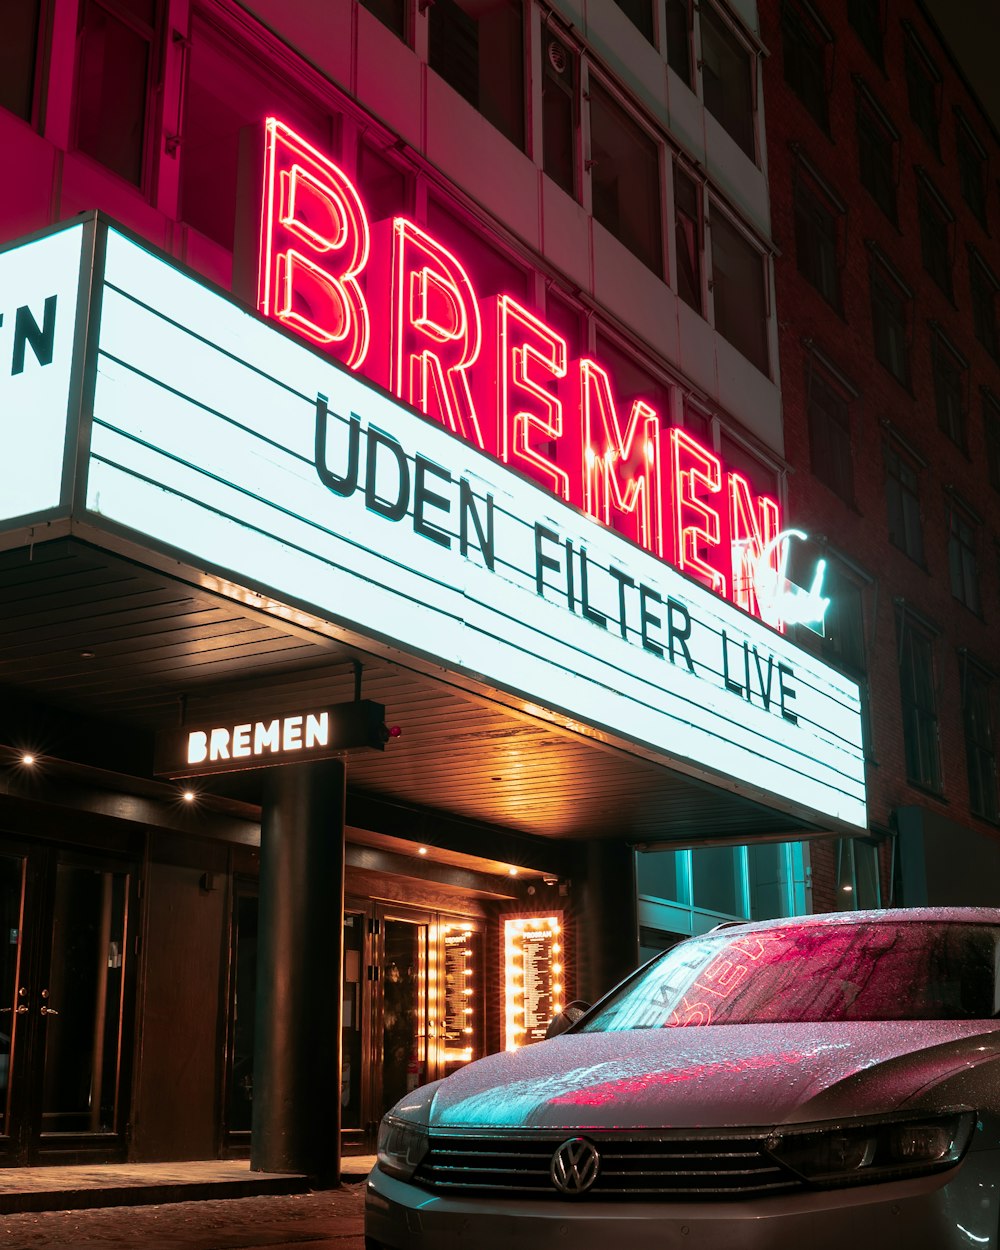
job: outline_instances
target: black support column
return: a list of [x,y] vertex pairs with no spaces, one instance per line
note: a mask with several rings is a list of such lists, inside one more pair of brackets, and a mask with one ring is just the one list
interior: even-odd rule
[[574,915],[576,935],[575,945],[577,959],[576,996],[592,1004],[635,968],[638,962],[638,927],[636,882],[633,849],[625,843],[614,839],[593,839],[578,845],[574,870]]
[[258,969],[254,1054],[254,1088],[250,1169],[258,1171],[307,1173],[322,1185],[336,1185],[340,1180],[342,964],[343,951],[345,765],[340,759],[274,768],[268,772],[262,813]]

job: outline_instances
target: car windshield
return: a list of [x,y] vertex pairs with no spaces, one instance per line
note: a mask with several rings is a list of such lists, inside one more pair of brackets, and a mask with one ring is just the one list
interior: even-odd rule
[[591,1032],[723,1024],[950,1019],[984,1019],[997,1013],[997,963],[1000,929],[986,925],[911,922],[820,925],[804,923],[746,933],[735,929],[684,942],[642,968],[578,1027],[578,1031]]

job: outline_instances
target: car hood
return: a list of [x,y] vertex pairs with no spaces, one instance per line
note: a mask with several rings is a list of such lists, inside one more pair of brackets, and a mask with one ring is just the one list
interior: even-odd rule
[[667,1128],[754,1126],[892,1111],[952,1072],[1000,1054],[1000,1037],[986,1022],[937,1022],[733,1025],[620,1032],[569,1034],[515,1051],[490,1055],[429,1088],[421,1101],[420,1090],[407,1098],[405,1112],[439,1130],[474,1128]]

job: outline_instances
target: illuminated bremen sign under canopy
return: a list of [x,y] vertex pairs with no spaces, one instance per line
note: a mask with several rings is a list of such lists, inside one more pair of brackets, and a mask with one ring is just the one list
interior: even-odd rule
[[233,718],[226,722],[165,731],[157,737],[155,770],[157,774],[175,778],[259,768],[295,762],[305,762],[333,757],[349,750],[368,747],[383,750],[387,735],[384,723],[384,706],[369,700],[358,700],[328,706],[265,716],[258,712]]
[[[85,480],[71,504],[75,531],[97,543],[111,541],[147,560],[157,555],[237,596],[331,634],[473,689],[810,821],[845,830],[866,827],[858,686],[725,600],[527,479],[109,227],[96,291],[96,375],[81,388],[93,397],[79,440]],[[27,302],[44,306],[43,283]]]

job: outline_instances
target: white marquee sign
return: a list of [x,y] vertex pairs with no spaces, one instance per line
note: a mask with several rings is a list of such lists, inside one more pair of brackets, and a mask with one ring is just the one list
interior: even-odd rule
[[845,827],[866,827],[859,687],[784,637],[594,521],[123,236],[108,228],[85,495],[75,513],[94,527],[123,527],[151,547],[334,624],[347,633],[459,673],[467,683],[504,690],[535,711],[732,788],[760,802]]

